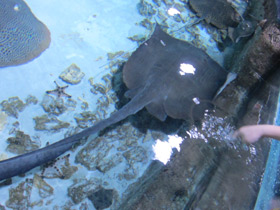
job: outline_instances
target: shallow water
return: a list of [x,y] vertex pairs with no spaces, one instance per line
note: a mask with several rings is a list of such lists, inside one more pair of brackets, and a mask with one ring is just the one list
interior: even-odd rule
[[[272,142],[270,151],[266,166],[265,172],[263,176],[262,184],[256,204],[254,209],[256,210],[267,209],[271,209],[272,200],[274,199],[276,200],[275,194],[279,192],[279,174],[280,168],[279,170],[280,145],[279,141],[273,140]],[[280,124],[280,116],[279,101],[278,104],[278,111],[277,115],[276,122],[275,124],[279,126]]]
[[[19,152],[15,148],[7,150],[9,144],[5,140],[16,135],[21,131],[31,138],[33,146],[42,147],[94,124],[95,121],[106,118],[116,109],[115,104],[120,101],[112,87],[112,78],[138,45],[137,41],[132,41],[130,37],[146,39],[152,32],[150,23],[157,22],[168,27],[168,32],[178,38],[191,42],[207,52],[215,60],[223,66],[224,54],[219,51],[216,43],[222,39],[222,34],[213,27],[205,28],[205,23],[202,22],[185,30],[181,28],[196,20],[195,16],[189,9],[184,7],[184,1],[145,1],[146,6],[142,11],[138,0],[130,1],[108,0],[82,0],[78,1],[72,0],[25,0],[33,12],[49,29],[51,33],[51,46],[37,58],[26,64],[18,66],[0,69],[0,89],[3,90],[0,95],[0,102],[6,101],[13,96],[16,103],[23,103],[11,113],[2,107],[0,115],[0,160],[15,156]],[[57,161],[42,168],[37,167],[29,172],[23,177],[14,177],[11,185],[1,187],[0,194],[0,209],[2,205],[9,209],[94,209],[94,201],[88,197],[89,192],[96,191],[102,188],[113,189],[113,205],[107,209],[116,209],[122,201],[122,196],[129,186],[141,176],[153,160],[157,159],[166,164],[175,148],[179,151],[180,145],[184,138],[178,136],[176,132],[167,134],[162,130],[154,130],[149,128],[144,132],[132,125],[130,121],[126,121],[105,132],[101,136],[93,135],[72,151],[66,153]],[[254,158],[254,147],[235,147],[230,144],[234,127],[223,123],[223,119],[206,116],[208,122],[203,124],[201,134],[194,125],[186,132],[188,137],[195,139],[204,139],[206,147],[219,147],[219,141],[234,150],[239,150],[234,158],[249,152],[248,165]],[[78,84],[69,84],[60,78],[61,73],[74,63],[85,75]],[[56,89],[55,81],[61,86],[70,85],[65,90],[67,94],[72,95],[71,100],[64,97],[59,98],[51,94],[46,96],[46,91]],[[218,174],[219,180],[237,180],[239,175],[232,172],[229,176],[225,178]],[[241,13],[246,5],[245,1],[234,1]],[[220,164],[233,164],[232,159]],[[208,138],[213,139],[214,143],[209,143]],[[215,187],[216,183],[210,183],[210,187]],[[36,123],[35,118],[43,123]],[[204,152],[203,147],[200,152]],[[32,99],[31,103],[27,102]]]

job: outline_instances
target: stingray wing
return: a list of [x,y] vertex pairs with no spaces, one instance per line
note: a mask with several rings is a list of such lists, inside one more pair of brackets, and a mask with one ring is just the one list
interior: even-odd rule
[[226,79],[227,73],[221,66],[212,59],[202,50],[186,42],[176,39],[176,42],[173,42],[173,49],[176,49],[176,53],[172,52],[173,58],[173,65],[169,67],[170,74],[167,78],[168,81],[165,83],[171,84],[167,92],[167,96],[164,102],[164,107],[167,114],[173,118],[178,119],[185,119],[189,118],[194,107],[201,106],[204,101],[211,101],[219,89],[224,83]]
[[192,9],[196,12],[198,16],[203,18],[205,19],[207,23],[211,23],[212,24],[218,28],[224,29],[230,26],[231,27],[236,27],[241,19],[241,17],[237,12],[227,0],[189,0],[189,3]]
[[135,52],[133,52],[131,56],[125,65],[123,69],[123,80],[126,85],[129,89],[133,89],[145,86],[146,82],[154,71],[156,66],[162,64],[158,61],[168,57],[167,56],[171,53],[167,53],[170,49],[170,40],[172,43],[175,39],[174,38],[170,39],[170,36],[163,32],[159,25],[156,25],[155,29],[152,35],[149,39],[139,46]]

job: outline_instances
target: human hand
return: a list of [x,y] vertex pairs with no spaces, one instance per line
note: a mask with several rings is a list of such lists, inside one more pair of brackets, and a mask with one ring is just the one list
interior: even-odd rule
[[234,138],[239,138],[246,143],[254,143],[258,141],[263,135],[263,131],[260,126],[256,125],[251,125],[253,126],[244,126],[238,129],[233,135]]

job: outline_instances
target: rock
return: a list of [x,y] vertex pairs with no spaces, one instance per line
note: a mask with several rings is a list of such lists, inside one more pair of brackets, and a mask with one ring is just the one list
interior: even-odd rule
[[89,106],[88,102],[84,101],[83,101],[81,105],[81,109],[83,110],[87,110],[89,107]]
[[173,5],[174,4],[173,0],[163,0],[164,4],[167,6]]
[[103,209],[108,208],[112,205],[113,199],[113,192],[115,192],[111,189],[107,189],[101,188],[101,189],[95,192],[90,193],[88,197],[88,198],[93,204],[96,209],[99,210]]
[[[92,93],[95,94],[107,95],[112,88],[112,76],[110,73],[105,75],[102,78],[103,81],[99,83],[95,83],[93,78],[90,78],[89,80],[90,84],[93,88],[91,90]],[[109,57],[117,57],[125,54],[120,54],[119,56],[118,51],[117,53],[113,54],[108,53],[108,59],[110,62],[110,64],[115,62],[113,61],[115,60],[109,60]],[[122,63],[121,61],[117,60],[118,62]],[[117,54],[118,56],[116,56]]]
[[151,31],[153,30],[153,24],[149,19],[146,19],[142,20],[139,24],[148,30]]
[[147,161],[147,156],[146,152],[144,148],[140,146],[137,146],[123,153],[123,155],[128,162],[134,164],[136,162],[140,162]]
[[42,108],[43,106],[44,111],[50,114],[59,115],[63,113],[67,110],[67,107],[65,106],[63,98],[59,98],[59,97],[55,99],[54,97],[47,94],[46,93],[41,103]]
[[[65,201],[60,203],[62,205],[53,205],[55,206],[51,209],[56,210],[69,210],[78,209],[74,207],[75,205],[74,203],[68,200]],[[83,210],[85,209],[80,209]]]
[[132,209],[136,209],[138,208],[134,208],[133,204],[139,201],[141,197],[145,192],[157,178],[162,170],[163,170],[164,165],[160,162],[156,160],[157,161],[152,161],[150,165],[139,179],[128,187],[126,191],[126,192],[123,193],[122,197],[122,202],[118,208],[115,208],[121,210]]
[[141,0],[139,4],[137,6],[138,12],[143,16],[148,18],[149,17],[150,17],[156,13],[156,11],[153,7],[152,5],[147,2],[146,2],[143,0]]
[[29,135],[24,134],[24,132],[20,131],[16,131],[16,135],[17,136],[8,138],[7,140],[9,144],[7,148],[8,151],[12,153],[18,154],[22,154],[28,152],[38,149],[40,146],[41,145],[37,142],[32,141]]
[[33,186],[37,188],[39,190],[39,194],[41,198],[46,198],[52,195],[53,195],[53,193],[54,189],[38,175],[36,173],[34,176],[33,182]]
[[108,60],[112,60],[121,56],[126,52],[123,51],[118,51],[114,53],[107,53]]
[[58,132],[60,129],[67,128],[71,125],[67,122],[64,122],[59,120],[55,117],[50,117],[50,118],[46,115],[41,115],[43,116],[38,116],[33,118],[35,122],[35,130],[40,130],[40,131],[44,130]]
[[13,123],[12,126],[12,127],[9,131],[9,135],[14,134],[19,130],[19,125],[20,125],[18,121],[17,121]]
[[152,0],[154,4],[158,6],[159,8],[161,4],[161,1],[159,0]]
[[80,82],[83,78],[85,74],[83,73],[77,65],[73,63],[74,64],[72,64],[66,69],[61,73],[59,77],[64,81],[71,84],[76,84],[80,83]]
[[34,105],[38,103],[38,99],[34,96],[30,95],[25,99],[26,105],[33,104],[34,104]]
[[7,154],[3,153],[1,153],[0,156],[0,161],[4,160],[9,158]]
[[126,167],[123,172],[118,175],[118,178],[120,181],[124,179],[128,181],[135,179],[138,175],[138,173],[139,175],[138,170],[135,169],[132,164],[130,166],[129,162],[126,166]]
[[[229,115],[236,116],[248,98],[248,95],[252,94],[259,85],[267,76],[273,73],[278,69],[274,67],[278,65],[278,59],[280,55],[280,46],[279,42],[280,30],[280,25],[272,21],[268,21],[263,28],[258,27],[253,37],[245,45],[241,43],[234,46],[234,54],[229,56],[230,61],[226,63],[228,67],[230,67],[231,72],[238,72],[237,78],[233,81],[219,94],[214,103],[218,105],[222,110],[225,106]],[[267,13],[270,13],[272,9],[267,8]],[[261,4],[258,0],[258,4]]]
[[7,117],[8,115],[6,113],[2,112],[0,112],[0,131],[2,131],[7,123]]
[[12,97],[7,100],[2,101],[1,105],[2,107],[2,111],[3,111],[10,116],[17,118],[18,118],[18,112],[19,112],[23,111],[25,107],[25,103],[17,97]]
[[72,200],[75,204],[77,204],[81,202],[88,196],[90,192],[95,191],[101,184],[101,180],[96,178],[93,178],[89,180],[85,179],[78,179],[74,180],[74,182],[68,189],[68,196],[70,196]]
[[74,117],[79,127],[84,128],[86,128],[93,125],[93,124],[97,122],[98,118],[95,113],[94,113],[90,111],[84,111],[84,112],[77,114],[74,115]]
[[128,37],[128,39],[130,39],[132,41],[138,42],[136,43],[139,45],[145,41],[147,39],[145,35],[141,34],[136,34],[136,35]]
[[[20,98],[16,96],[17,97],[11,97],[7,100],[4,100],[1,102],[2,110],[3,111],[9,116],[11,116],[17,118],[18,118],[18,113],[23,111],[27,105],[33,104],[37,104],[38,100],[37,101],[36,97],[30,95],[25,99],[26,103],[24,103]],[[1,122],[1,118],[0,120]]]
[[30,197],[32,190],[32,179],[28,179],[24,182],[21,182],[17,187],[9,189],[9,198],[5,203],[7,207],[12,209],[15,210],[26,210],[30,209]]
[[44,111],[51,115],[57,115],[57,116],[62,114],[69,109],[75,110],[77,103],[74,99],[68,98],[64,103],[64,99],[60,97],[56,97],[56,98],[50,95],[46,94],[43,99],[41,103],[42,108],[43,106]]
[[59,157],[54,160],[49,162],[43,166],[43,169],[41,175],[42,177],[50,179],[58,178],[63,179],[68,179],[79,169],[75,166],[71,166],[69,160],[69,156],[70,156],[69,154],[62,157]]
[[81,150],[79,152],[76,157],[76,162],[81,164],[85,166],[88,170],[97,170],[103,173],[105,173],[113,168],[119,164],[123,161],[123,156],[119,153],[114,151],[114,146],[108,143],[105,138],[99,137],[95,139],[94,139]]
[[73,98],[68,98],[66,102],[65,101],[65,106],[70,109],[74,110],[76,107],[77,103],[78,102],[72,99]]

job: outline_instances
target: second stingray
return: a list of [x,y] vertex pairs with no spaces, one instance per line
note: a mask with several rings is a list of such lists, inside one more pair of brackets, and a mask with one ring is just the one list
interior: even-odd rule
[[163,121],[168,116],[177,119],[188,119],[192,116],[197,117],[203,115],[205,108],[203,101],[211,101],[226,79],[227,72],[217,63],[213,60],[203,51],[184,41],[176,39],[166,33],[157,25],[151,38],[142,44],[131,56],[123,69],[123,80],[129,90],[125,93],[127,97],[131,98],[130,102],[114,113],[108,118],[99,122],[95,125],[81,132],[38,150],[9,159],[0,162],[0,180],[24,173],[33,168],[54,159],[71,148],[77,142],[82,138],[99,131],[115,123],[120,121],[146,107],[151,114]]

